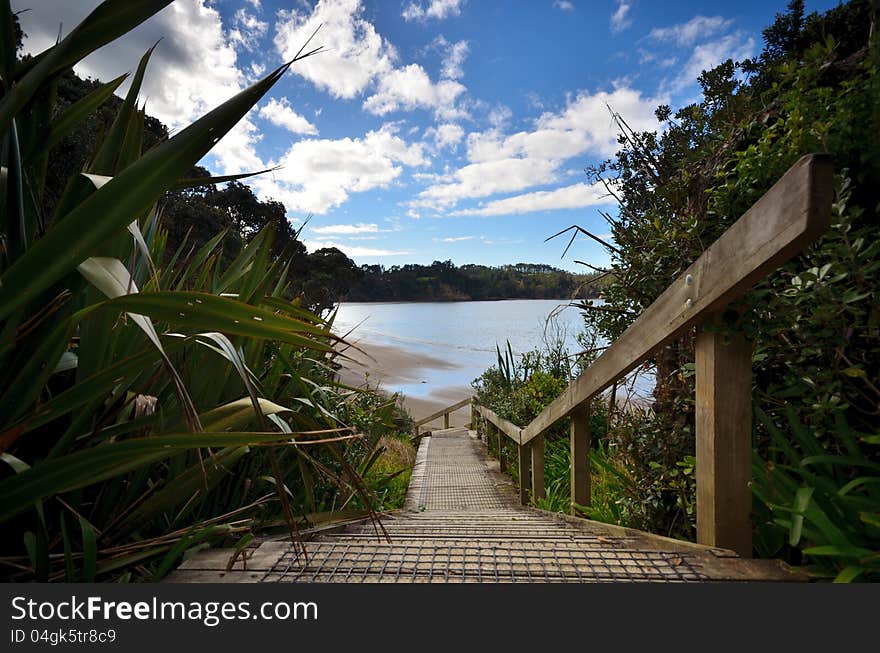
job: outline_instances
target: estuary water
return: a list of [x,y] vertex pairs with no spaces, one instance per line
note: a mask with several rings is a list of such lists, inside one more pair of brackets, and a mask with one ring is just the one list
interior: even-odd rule
[[580,351],[576,336],[584,329],[581,310],[566,306],[569,300],[503,300],[501,301],[370,303],[344,303],[340,305],[334,330],[341,335],[353,330],[349,340],[392,347],[413,355],[444,362],[436,367],[426,367],[421,378],[411,382],[399,382],[389,389],[413,397],[423,397],[442,387],[469,387],[472,381],[497,361],[496,344],[504,350],[508,341],[515,355],[543,346],[545,341],[553,342],[561,337],[571,354]]

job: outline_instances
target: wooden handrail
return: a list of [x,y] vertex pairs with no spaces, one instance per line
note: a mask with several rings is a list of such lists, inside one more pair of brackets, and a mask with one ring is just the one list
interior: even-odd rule
[[[477,403],[473,408],[519,444],[521,499],[525,502],[529,452],[533,465],[543,466],[543,435],[560,420],[571,415],[572,503],[589,504],[589,466],[582,461],[589,447],[589,402],[596,395],[650,357],[659,348],[680,336],[684,331],[707,322],[758,281],[804,249],[828,228],[833,194],[833,170],[830,156],[809,154],[796,162],[762,197],[665,290],[593,364],[569,384],[566,390],[525,427],[519,428]],[[739,336],[727,343],[714,333],[699,331],[696,346],[696,368],[697,538],[700,543],[729,548],[747,556],[751,554],[750,506],[751,424],[751,349]],[[532,497],[543,496],[543,472],[531,474]]]
[[420,437],[420,428],[422,425],[432,421],[440,417],[444,417],[444,428],[449,428],[450,421],[448,416],[453,412],[471,404],[472,400],[470,396],[440,410],[426,417],[419,420],[414,423],[416,438]]
[[519,445],[521,441],[522,428],[499,416],[495,412],[488,408],[475,402],[475,410],[485,419],[496,427],[503,433]]
[[832,195],[832,166],[829,156],[807,155],[794,164],[772,188],[762,197],[655,300],[611,346],[607,349],[522,431],[522,445],[544,433],[557,422],[643,362],[658,349],[747,291],[753,284],[796,254],[828,228]]
[[472,400],[470,396],[464,399],[415,422],[413,425],[417,427],[441,417],[445,416],[470,404]]

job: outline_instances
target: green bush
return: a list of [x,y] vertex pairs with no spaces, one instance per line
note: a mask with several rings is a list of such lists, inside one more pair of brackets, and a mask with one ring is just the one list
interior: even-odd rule
[[14,23],[8,0],[0,0],[0,240],[0,367],[0,508],[2,577],[17,580],[158,580],[174,568],[182,557],[211,544],[248,542],[256,528],[279,528],[289,533],[335,515],[316,514],[319,483],[333,485],[330,507],[345,505],[355,495],[370,498],[357,471],[372,454],[372,424],[338,413],[339,389],[334,380],[335,338],[331,323],[285,299],[290,265],[272,247],[273,224],[267,225],[232,257],[222,255],[223,232],[184,257],[185,242],[170,253],[158,203],[167,191],[227,179],[184,179],[196,162],[258,102],[289,67],[287,63],[166,141],[146,142],[144,136],[146,116],[136,100],[151,52],[145,53],[110,127],[89,154],[85,167],[58,181],[59,195],[47,190],[47,174],[63,140],[108,100],[123,76],[56,112],[53,100],[58,79],[83,57],[140,24],[168,4],[167,0],[107,0],[55,46],[35,58],[16,59]]
[[[759,59],[739,63],[729,61],[701,75],[702,99],[675,112],[664,106],[656,111],[665,128],[661,132],[633,133],[621,120],[621,148],[614,160],[591,170],[596,177],[615,177],[621,208],[612,228],[616,247],[603,310],[585,312],[586,325],[610,340],[617,337],[700,253],[748,209],[803,154],[818,152],[832,156],[836,174],[831,228],[812,247],[762,282],[730,311],[728,329],[742,330],[755,343],[753,400],[764,419],[755,420],[755,451],[760,460],[798,485],[801,490],[784,493],[787,509],[776,494],[755,483],[755,552],[785,558],[849,580],[869,575],[870,557],[829,556],[827,534],[809,528],[794,538],[778,512],[784,508],[799,516],[819,507],[837,533],[846,533],[850,551],[878,551],[880,542],[864,520],[878,511],[871,483],[847,484],[876,472],[879,456],[874,438],[880,429],[880,312],[876,287],[880,271],[880,151],[876,135],[880,130],[878,56],[876,3],[854,0],[823,13],[806,16],[801,1],[794,0],[765,32],[765,48]],[[655,416],[635,428],[621,430],[618,444],[640,486],[652,488],[646,501],[656,509],[646,526],[687,536],[684,520],[692,522],[693,482],[681,478],[693,453],[693,331],[656,354]],[[833,495],[844,491],[862,510],[843,509]],[[804,464],[815,455],[836,457],[834,466]],[[852,453],[853,432],[861,434],[858,464]]]

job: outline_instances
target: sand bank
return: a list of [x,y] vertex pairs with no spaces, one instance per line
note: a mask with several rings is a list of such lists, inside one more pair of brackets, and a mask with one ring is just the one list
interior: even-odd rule
[[[426,392],[423,396],[413,397],[404,395],[404,405],[416,420],[471,395],[473,391],[468,385],[439,387],[429,387],[426,379],[430,370],[449,370],[457,367],[448,362],[428,355],[380,344],[359,341],[355,346],[344,351],[351,360],[337,359],[344,365],[339,374],[343,383],[357,387],[379,383],[383,389],[390,393],[397,387],[424,383]],[[461,409],[451,417],[451,425],[460,426],[470,421],[470,409]],[[442,426],[442,419],[427,426]]]

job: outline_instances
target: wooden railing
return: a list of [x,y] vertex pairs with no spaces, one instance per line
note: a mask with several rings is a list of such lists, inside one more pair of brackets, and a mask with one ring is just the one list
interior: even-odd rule
[[[746,292],[756,282],[797,254],[827,229],[830,220],[833,174],[830,157],[810,154],[800,159],[735,223],[659,296],[605,352],[527,426],[518,427],[477,403],[473,410],[484,418],[489,432],[512,439],[517,444],[521,502],[527,503],[529,485],[534,498],[544,497],[544,434],[561,419],[571,416],[571,503],[586,506],[590,503],[589,449],[590,445],[590,400],[650,357],[659,348],[689,330],[715,321],[728,304]],[[697,542],[730,549],[745,557],[751,555],[751,421],[752,349],[740,334],[725,342],[721,334],[699,328],[696,341],[696,436]]]
[[415,431],[415,437],[420,437],[421,426],[442,417],[444,418],[444,428],[450,428],[450,414],[470,404],[472,400],[470,396],[460,401],[419,420],[414,423]]

